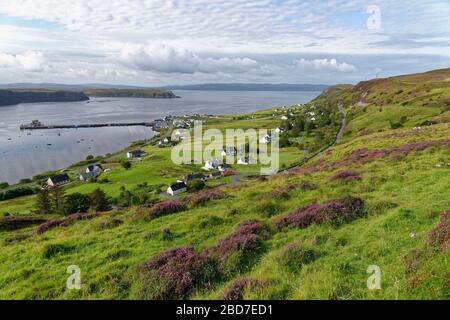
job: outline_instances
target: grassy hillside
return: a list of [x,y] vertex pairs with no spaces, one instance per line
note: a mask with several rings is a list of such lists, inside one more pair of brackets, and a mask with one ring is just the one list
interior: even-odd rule
[[[448,241],[450,198],[450,115],[446,99],[450,96],[450,70],[439,70],[431,73],[370,81],[353,87],[344,85],[331,88],[303,109],[292,107],[293,119],[302,120],[304,110],[321,110],[329,113],[315,129],[305,125],[302,132],[295,126],[286,132],[286,138],[295,140],[295,134],[304,135],[306,142],[281,148],[282,162],[287,169],[274,177],[246,183],[234,183],[228,178],[210,182],[207,189],[168,203],[158,197],[158,190],[144,188],[152,198],[163,203],[133,206],[93,215],[86,219],[82,217],[35,216],[63,222],[43,233],[37,231],[37,225],[16,222],[17,230],[7,231],[12,219],[27,216],[33,206],[34,196],[19,198],[1,203],[0,211],[14,214],[0,221],[0,298],[29,299],[218,299],[449,299],[449,280]],[[145,182],[150,186],[164,185],[186,172],[199,171],[199,165],[174,166],[167,160],[171,149],[161,149],[152,145],[154,141],[143,147],[150,155],[126,170],[119,165],[123,152],[104,158],[105,165],[113,170],[106,175],[109,181],[84,184],[74,183],[66,188],[68,193],[79,192],[86,193],[100,187],[111,197],[117,197],[123,185],[130,190]],[[227,116],[205,119],[205,128],[273,127],[283,125],[278,109],[241,116]],[[300,147],[307,147],[313,155],[326,147],[337,133],[338,105],[346,112],[345,138],[304,165],[289,168],[305,157]],[[80,291],[66,290],[67,268],[76,264],[82,269],[82,287]],[[368,266],[377,265],[381,271],[381,290],[367,289]],[[242,175],[257,168],[231,167]],[[74,165],[71,175],[78,169]]]

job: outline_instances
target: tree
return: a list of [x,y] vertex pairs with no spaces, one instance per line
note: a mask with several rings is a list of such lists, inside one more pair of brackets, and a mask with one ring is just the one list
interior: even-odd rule
[[89,196],[79,193],[73,193],[75,194],[68,195],[66,198],[66,207],[65,211],[69,216],[69,214],[86,212],[89,210],[90,206],[90,200]]
[[188,182],[187,186],[189,191],[199,191],[205,188],[205,182],[201,180],[195,180]]
[[123,163],[122,161],[122,166],[124,169],[129,170],[132,166],[130,162],[128,161],[124,161]]
[[66,198],[64,189],[58,186],[56,186],[51,188],[50,192],[50,196],[52,204],[52,213],[57,214],[64,215],[66,206],[65,205]]
[[109,210],[110,207],[109,202],[107,198],[105,193],[100,189],[96,189],[89,195],[91,207],[91,209],[95,211],[96,212],[100,212]]
[[50,195],[50,193],[48,189],[43,189],[37,194],[36,201],[36,205],[35,203],[36,208],[35,213],[40,214],[51,214],[53,210],[52,205],[52,201]]

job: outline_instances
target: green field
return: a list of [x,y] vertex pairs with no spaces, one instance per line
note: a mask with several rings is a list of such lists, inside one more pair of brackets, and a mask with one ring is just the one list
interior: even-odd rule
[[[186,299],[220,299],[233,287],[246,299],[449,299],[448,213],[441,225],[441,244],[430,243],[431,231],[439,222],[439,214],[450,211],[450,113],[447,102],[450,95],[450,69],[425,74],[376,80],[353,86],[341,86],[329,89],[308,105],[343,107],[348,117],[343,140],[303,166],[291,168],[276,176],[247,183],[231,183],[229,178],[208,182],[208,192],[218,192],[223,196],[198,206],[192,202],[180,212],[151,219],[152,205],[141,205],[104,212],[94,219],[77,221],[37,235],[36,226],[10,231],[0,230],[0,299],[144,299],[154,297]],[[154,147],[155,141],[146,141],[142,148],[149,154],[140,161],[133,162],[130,171],[120,165],[126,150],[105,158],[103,166],[112,170],[100,177],[109,179],[107,183],[88,183],[74,182],[66,187],[66,193],[88,193],[99,187],[110,197],[118,197],[123,186],[130,190],[145,182],[150,186],[167,185],[188,172],[201,172],[201,164],[176,166],[169,160],[171,149]],[[199,255],[212,259],[211,276],[180,271],[182,276],[193,277],[194,281],[182,293],[168,290],[180,280],[163,278],[164,272],[154,269],[142,274],[142,264],[169,249],[192,246]],[[365,217],[353,218],[337,224],[332,220],[299,227],[279,228],[279,219],[309,205],[317,206],[347,196],[359,198],[364,202]],[[251,128],[274,128],[281,125],[280,116],[273,116],[274,109],[238,117],[231,115],[204,119],[204,129]],[[262,235],[250,235],[256,243],[248,248],[231,246],[232,254],[222,259],[213,254],[223,249],[221,240],[233,235],[240,223],[251,220],[264,226]],[[0,213],[21,216],[30,214],[34,206],[34,196],[0,202]],[[304,153],[297,146],[281,148],[280,162],[287,168],[302,159]],[[70,264],[81,267],[82,290],[66,290],[67,268]],[[381,290],[368,290],[368,267],[374,265],[381,269]],[[260,165],[249,167],[232,165],[241,178],[258,170]],[[344,171],[357,175],[357,180],[336,180],[335,175]],[[315,152],[327,145],[316,142],[310,151]],[[83,167],[72,167],[69,172],[72,177]],[[318,128],[306,138],[314,141]],[[291,186],[295,186],[280,195],[281,191]]]

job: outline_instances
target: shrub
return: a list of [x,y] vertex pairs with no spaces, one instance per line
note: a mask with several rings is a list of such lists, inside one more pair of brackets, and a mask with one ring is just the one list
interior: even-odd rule
[[54,257],[58,255],[61,255],[67,253],[73,249],[74,248],[65,244],[48,244],[46,245],[45,245],[42,251],[42,257],[45,259],[49,259]]
[[295,273],[299,272],[303,266],[312,262],[316,259],[316,255],[315,251],[307,249],[303,249],[297,241],[288,245],[283,249],[279,260],[281,265],[288,269],[290,272]]
[[223,300],[234,301],[243,300],[246,289],[254,290],[254,289],[262,287],[263,283],[260,281],[248,278],[239,278],[234,280],[231,285],[226,288],[221,298]]
[[139,281],[134,291],[138,299],[161,300],[187,299],[193,290],[206,287],[217,278],[217,269],[214,261],[205,255],[197,252],[191,247],[185,247],[167,251],[156,256],[149,261],[141,265],[139,269]]
[[47,220],[31,216],[6,216],[2,218],[0,218],[0,231],[12,231],[26,228],[35,225],[40,224],[46,221]]
[[262,232],[262,226],[256,222],[250,221],[241,223],[234,233],[228,237],[219,241],[219,243],[214,247],[214,251],[218,253],[221,257],[225,257],[235,251],[250,251],[255,250],[260,248],[262,243],[262,238],[260,235]]
[[42,224],[38,227],[37,232],[38,234],[42,234],[56,227],[61,226],[67,226],[73,222],[75,221],[82,220],[87,220],[92,219],[99,216],[97,214],[79,213],[75,213],[77,214],[72,214],[60,220],[54,220],[48,221]]
[[131,169],[132,165],[131,162],[127,161],[123,161],[122,163],[122,167],[126,170],[127,170]]
[[99,223],[96,227],[97,230],[102,231],[100,230],[105,230],[112,229],[121,225],[122,223],[123,225],[123,220],[114,218],[113,218],[106,220]]
[[89,196],[90,207],[93,211],[97,212],[108,211],[110,208],[109,201],[106,196],[105,192],[100,189],[95,189]]
[[65,213],[69,215],[75,213],[86,212],[89,210],[90,206],[90,200],[89,196],[79,193],[75,193],[67,196],[66,199],[65,206],[66,204]]
[[265,217],[271,217],[276,215],[282,212],[283,211],[283,207],[273,202],[268,202],[263,204],[262,204],[257,207],[256,210],[258,213],[259,214]]
[[288,200],[290,197],[290,192],[296,189],[297,187],[298,186],[292,184],[285,187],[279,188],[271,192],[270,195],[275,198],[284,200]]
[[52,220],[42,224],[37,228],[37,232],[38,234],[42,234],[56,227],[61,225],[62,221],[63,220]]
[[89,220],[95,218],[99,216],[98,214],[80,213],[75,213],[77,214],[72,214],[68,216],[63,219],[62,220],[60,225],[63,226],[67,226],[73,222],[76,221],[85,220]]
[[149,213],[148,216],[150,219],[155,219],[159,217],[167,215],[181,212],[187,210],[186,206],[183,202],[179,201],[168,201],[166,202],[158,203],[151,208]]
[[29,187],[18,187],[20,188],[11,189],[4,192],[0,193],[0,201],[10,200],[16,198],[20,197],[34,194],[35,192],[36,191]]
[[333,181],[337,181],[337,180],[345,182],[356,181],[358,181],[362,179],[358,172],[352,171],[339,171],[330,177],[330,180]]
[[428,235],[428,239],[427,243],[430,248],[437,250],[448,251],[450,247],[450,240],[449,236],[450,232],[450,210],[445,212],[441,213],[439,223],[430,231]]
[[3,189],[5,189],[9,187],[9,183],[5,182],[1,182],[0,185],[0,190]]
[[217,191],[211,191],[209,192],[204,192],[193,198],[192,202],[191,202],[193,207],[201,206],[205,205],[208,201],[222,199],[226,197],[226,195]]
[[195,180],[188,182],[187,187],[189,191],[199,191],[205,188],[205,182],[201,180]]
[[317,186],[314,184],[310,182],[306,181],[305,182],[301,182],[298,186],[298,189],[305,191],[309,190],[313,190],[317,189]]
[[303,229],[308,227],[313,224],[322,224],[329,223],[336,226],[346,222],[349,222],[362,217],[366,217],[367,214],[364,208],[364,202],[362,199],[349,196],[344,198],[332,200],[323,204],[312,204],[297,210],[292,214],[279,218],[276,222],[276,227],[279,229],[294,227]]

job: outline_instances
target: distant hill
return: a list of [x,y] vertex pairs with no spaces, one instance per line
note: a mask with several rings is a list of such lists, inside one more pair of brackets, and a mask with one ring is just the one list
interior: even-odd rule
[[65,91],[41,90],[20,90],[0,90],[0,106],[20,104],[21,103],[49,102],[55,102],[78,101],[84,101],[89,100],[88,96],[81,92]]
[[193,85],[171,86],[166,87],[172,90],[194,90],[217,91],[322,91],[330,87],[326,85],[308,84],[252,84],[230,83],[218,84],[201,84]]
[[55,90],[86,91],[96,89],[120,89],[143,90],[162,90],[166,89],[171,90],[193,90],[216,91],[322,91],[328,88],[330,86],[318,84],[255,84],[229,83],[207,84],[181,85],[171,85],[162,87],[147,87],[105,84],[76,84],[72,85],[49,83],[16,83],[14,84],[0,84],[0,88],[7,89],[39,89],[43,88]]
[[86,95],[94,97],[120,97],[141,98],[167,99],[174,98],[178,98],[172,91],[156,89],[94,89],[85,91]]

